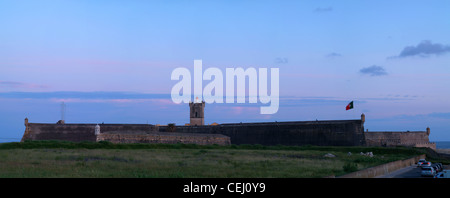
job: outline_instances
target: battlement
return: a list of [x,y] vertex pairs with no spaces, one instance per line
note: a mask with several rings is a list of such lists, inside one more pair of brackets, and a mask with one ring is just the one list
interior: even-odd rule
[[21,141],[32,140],[59,140],[79,142],[80,141],[109,141],[115,143],[175,143],[198,144],[204,145],[208,144],[229,145],[230,141],[229,137],[218,134],[197,134],[175,133],[160,133],[158,126],[146,124],[75,124],[77,123],[66,124],[58,123],[54,124],[46,123],[29,123],[27,118],[25,122],[26,129]]
[[392,146],[401,146],[422,147],[426,147],[436,149],[436,144],[429,141],[430,128],[427,128],[426,131],[389,131],[365,132],[366,146],[383,146],[387,147]]
[[[363,126],[361,120],[325,120],[323,121],[302,121],[280,122],[266,122],[244,123],[226,123],[214,125],[192,126],[175,126],[175,132],[186,133],[197,133],[220,134],[229,136],[232,144],[239,144],[284,145],[313,145],[360,146],[365,145],[364,139]],[[168,127],[164,126],[159,126],[159,132],[168,132]]]
[[285,145],[336,145],[349,146],[364,145],[364,135],[361,120],[336,120],[314,121],[272,122],[246,123],[230,123],[210,125],[178,126],[171,124],[165,126],[144,124],[69,124],[29,123],[27,118],[25,122],[26,128],[22,141],[29,140],[52,140],[81,141],[97,141],[126,142],[169,143],[179,142],[203,144],[240,144]]
[[151,132],[153,133],[139,134],[129,134],[107,133],[102,133],[97,136],[97,141],[108,141],[114,143],[155,143],[174,144],[178,143],[189,144],[193,144],[208,145],[212,144],[223,145],[229,145],[230,141],[229,137],[223,135],[217,134],[197,134],[175,133],[169,133]]
[[204,125],[204,113],[205,102],[190,103],[190,125],[177,126],[173,123],[166,125],[136,124],[69,124],[61,121],[55,124],[39,123],[29,123],[26,117],[25,122],[26,128],[22,140],[55,140],[78,141],[110,141],[116,143],[184,143],[207,144],[218,144],[222,145],[233,144],[289,145],[348,146],[410,146],[435,148],[435,144],[429,142],[430,130],[413,132],[394,132],[390,131],[380,132],[364,132],[365,115],[361,114],[361,119],[347,120],[286,121],[282,122],[224,123],[220,124]]

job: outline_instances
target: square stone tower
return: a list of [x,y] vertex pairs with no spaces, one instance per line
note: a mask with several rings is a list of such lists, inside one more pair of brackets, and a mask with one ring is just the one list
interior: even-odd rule
[[200,104],[200,102],[191,102],[189,103],[190,109],[190,126],[199,126],[204,125],[204,111],[205,103],[203,100]]

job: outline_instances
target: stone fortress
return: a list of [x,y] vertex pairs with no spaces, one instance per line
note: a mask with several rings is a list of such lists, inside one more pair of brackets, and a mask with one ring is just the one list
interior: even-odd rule
[[403,132],[369,132],[364,130],[365,115],[361,114],[361,119],[349,120],[336,120],[277,122],[231,123],[205,125],[204,118],[205,102],[189,102],[190,112],[190,123],[183,126],[177,126],[173,124],[164,125],[138,124],[69,124],[62,119],[55,124],[47,123],[30,123],[25,117],[25,131],[21,141],[32,140],[45,140],[86,141],[108,141],[114,143],[166,143],[173,144],[178,143],[207,145],[212,144],[222,145],[239,144],[284,145],[352,146],[394,146],[425,147],[436,149],[435,143],[429,142],[430,128],[425,131]]

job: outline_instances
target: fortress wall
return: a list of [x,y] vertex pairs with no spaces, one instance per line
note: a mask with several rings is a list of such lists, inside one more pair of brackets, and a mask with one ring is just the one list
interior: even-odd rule
[[[315,121],[293,122],[238,123],[214,125],[194,126],[159,126],[144,124],[99,124],[100,128],[101,139],[116,142],[163,142],[167,143],[172,142],[181,142],[207,144],[214,142],[218,144],[228,141],[232,144],[250,144],[273,145],[310,145],[333,146],[360,146],[365,145],[365,141],[362,122],[361,120],[339,120],[335,121]],[[98,140],[95,134],[95,128],[96,124],[52,124],[30,123],[25,121],[26,129],[22,141],[29,140],[49,140],[84,141],[96,141]],[[226,136],[230,140],[211,140],[212,137],[217,138],[210,135],[221,135]],[[195,135],[209,135],[206,137]]]
[[[158,131],[158,127],[154,125],[144,124],[98,124],[100,127],[100,131],[103,133],[131,133],[129,134],[136,133],[145,133],[156,132]],[[92,125],[95,127],[96,123]]]
[[[202,126],[176,126],[174,131],[185,133],[198,133],[221,134],[229,136],[232,144],[250,144],[273,145],[310,145],[333,146],[357,146],[365,144],[365,140],[361,120],[342,120],[338,121],[317,121],[295,122],[279,122],[257,123],[239,123]],[[164,133],[167,129],[167,126],[160,126],[159,130]]]
[[[95,128],[96,124],[55,124],[33,123],[29,123],[25,122],[26,128],[21,141],[30,140],[61,140],[78,142],[83,141],[96,141]],[[154,125],[140,124],[99,124],[101,132],[110,133],[127,133],[131,134],[136,133],[146,133],[155,132],[159,129]]]
[[114,143],[159,143],[174,144],[178,143],[208,145],[214,144],[221,145],[229,145],[230,141],[229,137],[223,135],[213,134],[193,134],[171,133],[160,133],[138,134],[110,134],[104,133],[106,134],[101,134],[97,136],[97,141],[108,141]]
[[421,147],[430,148],[434,150],[436,150],[436,143],[432,142],[428,142],[430,143],[416,143],[414,147]]
[[366,132],[365,137],[367,146],[405,146],[422,147],[426,147],[436,149],[435,143],[429,143],[429,133],[424,131],[416,131],[414,132]]
[[25,133],[21,141],[30,140],[59,140],[79,142],[80,141],[95,141],[96,138],[94,129],[95,125],[91,124],[69,124],[65,125],[49,124],[45,124],[29,123],[26,127]]
[[174,143],[197,144],[205,145],[209,144],[228,145],[230,144],[230,139],[226,136],[218,134],[185,134],[168,132],[166,133],[158,133],[158,126],[143,124],[99,124],[100,128],[100,134],[96,136],[95,133],[95,126],[98,124],[55,124],[33,123],[26,123],[26,129],[21,141],[30,140],[60,140],[77,142],[84,141],[109,141],[115,143]]

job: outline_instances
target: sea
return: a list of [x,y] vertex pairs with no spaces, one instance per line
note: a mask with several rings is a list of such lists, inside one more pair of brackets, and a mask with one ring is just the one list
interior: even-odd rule
[[450,141],[438,141],[434,142],[436,143],[436,148],[439,149],[450,149]]

